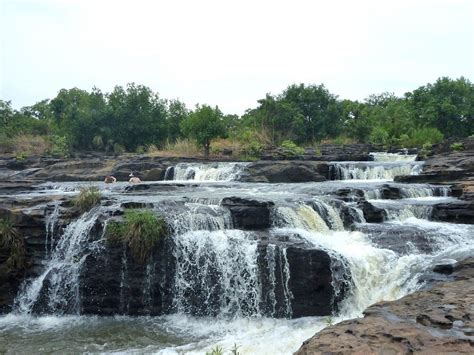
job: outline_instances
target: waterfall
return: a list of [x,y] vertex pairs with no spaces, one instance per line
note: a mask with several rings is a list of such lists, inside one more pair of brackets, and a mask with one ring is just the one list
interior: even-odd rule
[[226,163],[220,162],[214,163],[179,163],[175,166],[167,168],[165,175],[165,180],[177,180],[181,181],[185,180],[206,181],[229,181],[236,180],[239,176],[247,163],[230,162]]
[[46,257],[50,257],[51,253],[52,253],[54,244],[55,230],[59,216],[59,202],[54,203],[54,208],[52,212],[46,216],[45,224],[46,228],[45,241],[45,247]]
[[285,206],[278,206],[272,210],[272,222],[275,227],[289,227],[300,228],[305,230],[320,231],[328,231],[329,227],[324,220],[314,209],[307,205],[293,206],[295,207]]
[[417,156],[416,154],[414,155],[396,153],[378,152],[372,152],[368,154],[373,158],[374,161],[381,162],[398,162],[402,161],[407,162],[412,162],[416,160]]
[[[89,241],[90,233],[96,222],[99,215],[100,208],[95,207],[90,211],[85,213],[78,219],[68,225],[59,239],[47,263],[44,271],[37,277],[24,283],[22,288],[15,301],[14,310],[19,313],[31,313],[35,307],[40,307],[42,311],[53,313],[80,313],[79,280],[81,268],[86,258],[90,253],[99,248],[99,244]],[[45,299],[44,303],[42,300],[42,295]]]
[[166,219],[167,223],[173,230],[175,235],[179,235],[189,231],[202,230],[210,231],[228,229],[232,228],[232,219],[229,210],[217,205],[204,205],[196,203],[185,203],[181,209],[168,210],[165,206],[158,206],[156,207]]
[[[450,196],[451,192],[451,187],[447,186],[425,185],[420,185],[405,186],[394,185],[400,192],[400,198],[417,198],[434,197],[438,196],[441,197],[445,197]],[[379,188],[375,188],[368,191],[364,191],[364,195],[366,199],[374,200],[379,199],[383,199],[383,191],[386,187],[381,187]]]
[[393,180],[395,176],[406,175],[418,175],[421,171],[422,167],[422,163],[413,163],[409,162],[405,163],[401,162],[378,163],[370,162],[333,162],[330,166],[330,174],[334,180]]
[[261,315],[260,304],[261,298],[257,259],[257,242],[250,237],[248,233],[238,230],[220,230],[218,231],[191,231],[180,235],[174,238],[175,245],[173,249],[173,255],[176,261],[176,270],[174,278],[173,297],[173,308],[178,312],[202,315],[236,316]]

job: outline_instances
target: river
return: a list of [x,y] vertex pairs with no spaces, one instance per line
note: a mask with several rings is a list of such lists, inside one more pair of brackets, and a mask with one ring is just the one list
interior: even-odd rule
[[[244,183],[237,180],[246,163],[192,164],[182,162],[166,173],[166,181],[147,183],[147,189],[131,189],[125,182],[108,185],[93,182],[112,203],[94,209],[73,222],[59,235],[53,235],[57,210],[51,209],[47,225],[50,242],[46,244],[48,258],[38,276],[26,282],[17,296],[13,313],[0,316],[0,353],[108,353],[204,354],[219,345],[228,354],[236,346],[240,354],[291,354],[299,348],[303,341],[330,324],[361,316],[364,309],[380,300],[394,300],[425,286],[424,276],[437,264],[449,260],[460,260],[474,252],[474,226],[433,221],[431,211],[436,204],[453,201],[449,187],[424,184],[400,184],[392,182],[395,175],[420,173],[423,163],[414,161],[414,156],[375,153],[373,162],[334,162],[330,171],[335,181],[289,184]],[[104,250],[104,242],[102,238],[90,239],[90,231],[105,212],[125,202],[145,204],[166,220],[172,231],[172,271],[170,277],[170,311],[162,315],[146,315],[147,306],[152,311],[155,304],[154,285],[161,282],[156,259],[147,265],[143,281],[144,316],[128,315],[131,306],[126,294],[130,291],[129,261],[125,259],[116,273],[120,315],[85,315],[80,284],[89,257]],[[294,292],[294,271],[287,255],[293,244],[324,251],[331,258],[333,297],[345,287],[344,295],[332,315],[293,317],[298,312]],[[262,231],[235,228],[229,208],[221,202],[230,197],[270,202],[270,225]],[[18,200],[45,195],[75,196],[83,183],[45,183],[33,191],[16,194]],[[370,204],[384,211],[385,217],[383,223],[368,223],[354,197],[336,198],[335,193],[358,190]],[[387,199],[383,192],[389,187],[400,191],[401,199]],[[264,281],[261,258],[265,259]],[[349,271],[339,275],[336,269]]]

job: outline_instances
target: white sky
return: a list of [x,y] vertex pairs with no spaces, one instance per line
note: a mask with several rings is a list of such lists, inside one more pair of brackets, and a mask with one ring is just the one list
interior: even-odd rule
[[13,101],[14,108],[30,105],[42,99],[54,97],[61,88],[77,87],[88,90],[95,86],[108,92],[115,86],[133,82],[149,86],[164,98],[179,98],[190,107],[199,102],[219,106],[224,112],[241,114],[269,92],[277,95],[291,83],[324,83],[330,91],[341,98],[362,99],[371,94],[390,90],[400,95],[443,76],[474,78],[474,0],[378,0],[370,1],[236,0],[175,0],[161,1],[129,0],[0,0],[0,99]]

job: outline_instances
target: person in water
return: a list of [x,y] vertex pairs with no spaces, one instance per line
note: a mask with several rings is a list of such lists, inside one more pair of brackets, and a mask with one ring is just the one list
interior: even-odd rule
[[116,178],[115,177],[111,175],[107,175],[104,180],[105,183],[107,184],[111,183],[115,183],[116,182]]
[[141,180],[132,173],[128,176],[130,177],[129,182],[129,183],[134,184],[141,183]]

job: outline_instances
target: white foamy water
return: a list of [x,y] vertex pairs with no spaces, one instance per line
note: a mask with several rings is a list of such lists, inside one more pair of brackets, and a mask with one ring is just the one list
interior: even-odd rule
[[47,278],[50,283],[47,291],[47,311],[55,313],[63,313],[67,311],[75,313],[80,313],[79,294],[79,276],[82,265],[88,255],[97,245],[93,243],[88,243],[89,234],[98,217],[98,208],[96,207],[83,215],[75,221],[70,223],[64,231],[53,251],[44,271],[37,277],[31,280],[27,280],[24,284],[15,302],[15,312],[26,314],[31,313],[42,291],[44,292],[43,286]]
[[[474,226],[427,221],[432,204],[448,200],[449,188],[426,185],[393,185],[401,189],[402,200],[382,200],[383,180],[391,180],[395,175],[419,173],[421,163],[414,162],[414,157],[374,153],[374,162],[337,162],[339,177],[367,180],[344,182],[267,185],[226,183],[226,189],[220,184],[193,184],[183,190],[161,190],[156,193],[168,198],[165,204],[151,190],[141,195],[128,194],[126,199],[138,202],[150,202],[158,214],[162,214],[170,227],[174,244],[172,250],[175,273],[170,274],[173,314],[164,316],[136,317],[122,316],[108,317],[63,315],[64,311],[80,314],[77,289],[79,273],[87,255],[101,246],[88,238],[97,218],[97,212],[91,211],[69,225],[61,236],[52,234],[60,210],[53,210],[48,219],[48,250],[52,251],[43,273],[25,285],[16,302],[16,313],[0,317],[0,353],[113,353],[204,354],[219,346],[228,354],[236,344],[239,354],[291,354],[301,346],[302,342],[333,322],[361,316],[363,310],[377,301],[397,299],[421,287],[421,276],[440,260],[464,258],[474,252]],[[350,275],[346,280],[333,280],[333,286],[345,281],[349,286],[339,314],[332,317],[311,317],[288,319],[292,314],[291,271],[290,244],[325,250],[331,257],[331,267],[343,265]],[[343,214],[348,213],[357,222],[364,222],[362,211],[352,204],[333,200],[330,194],[337,190],[335,186],[361,188],[370,202],[386,209],[390,220],[381,226],[380,230],[417,230],[433,247],[422,253],[416,248],[406,248],[408,252],[398,252],[380,247],[383,243],[376,244],[377,233],[344,230]],[[222,198],[233,196],[255,197],[272,200],[272,228],[266,231],[235,231],[230,211],[220,204]],[[166,177],[178,180],[213,181],[230,181],[237,178],[243,166],[239,163],[199,164],[178,164]],[[123,291],[131,281],[127,254],[122,252],[116,278],[120,285],[120,310],[126,312],[129,307],[127,296]],[[144,269],[142,296],[146,308],[152,306],[154,273],[160,260],[151,260]],[[45,304],[41,310],[55,315],[32,316],[41,298]]]
[[178,163],[177,165],[168,168],[165,174],[165,180],[176,180],[181,181],[185,180],[206,181],[231,181],[236,179],[248,163],[232,162],[227,163],[219,162],[217,163]]
[[405,154],[401,153],[397,153],[377,152],[373,152],[369,153],[373,158],[374,161],[379,162],[398,162],[402,161],[407,162],[412,162],[416,160],[417,156],[416,154],[414,155]]
[[412,175],[418,175],[422,169],[422,163],[384,162],[386,163],[368,162],[332,162],[330,167],[332,174],[336,180],[393,180],[395,176]]

